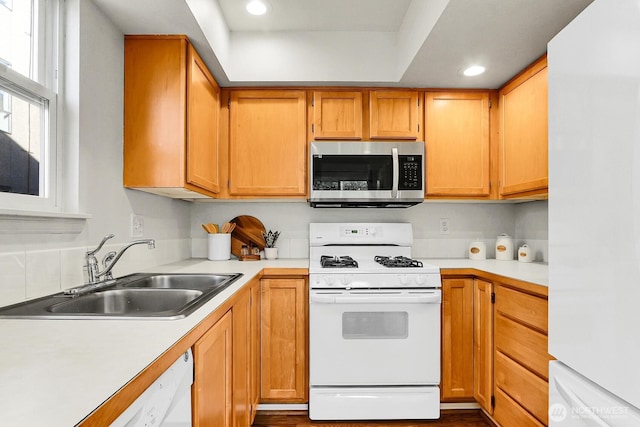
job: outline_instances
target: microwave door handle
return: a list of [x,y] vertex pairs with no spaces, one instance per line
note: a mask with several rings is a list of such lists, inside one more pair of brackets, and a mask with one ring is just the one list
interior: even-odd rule
[[398,149],[394,147],[392,150],[392,160],[393,166],[392,171],[393,169],[392,178],[392,190],[391,197],[395,199],[398,197],[399,175],[399,164]]

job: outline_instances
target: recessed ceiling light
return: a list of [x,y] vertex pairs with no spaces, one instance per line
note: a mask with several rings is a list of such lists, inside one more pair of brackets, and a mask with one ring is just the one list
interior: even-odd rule
[[464,70],[463,73],[466,76],[476,76],[481,74],[485,72],[485,67],[477,65],[473,65]]
[[258,0],[252,0],[247,3],[246,8],[246,9],[250,14],[258,16],[261,15],[265,14],[267,11],[267,6],[264,1]]

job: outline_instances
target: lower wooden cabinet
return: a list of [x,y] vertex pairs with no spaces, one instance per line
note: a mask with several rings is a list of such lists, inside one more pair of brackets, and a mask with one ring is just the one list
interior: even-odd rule
[[513,281],[502,283],[468,275],[457,276],[454,271],[442,271],[442,364],[441,397],[444,402],[476,401],[500,426],[546,426],[548,422],[548,363],[551,358],[548,354],[547,323],[547,289],[543,286]]
[[232,349],[232,312],[230,310],[224,315],[193,345],[194,363],[193,408],[194,414],[193,418],[195,427],[205,426],[218,427],[233,426],[232,407],[233,374]]
[[548,424],[548,363],[550,359],[548,352],[547,324],[548,312],[546,290],[540,289],[542,293],[536,293],[536,289],[522,289],[512,286],[496,283],[495,344],[494,363],[495,377],[495,406],[493,416],[496,421],[502,425],[537,426]]
[[250,379],[250,399],[252,411],[251,416],[251,424],[254,421],[256,414],[260,398],[260,337],[261,315],[261,286],[260,281],[256,279],[250,289],[251,295],[251,328],[250,332],[251,338]]
[[206,426],[217,427],[222,426],[247,427],[252,424],[257,409],[258,399],[259,367],[259,321],[260,311],[259,296],[260,282],[256,279],[239,292],[231,308],[194,344],[193,349],[195,367],[193,393],[194,426]]
[[257,381],[257,371],[255,367],[258,358],[256,338],[255,313],[257,307],[259,311],[258,299],[254,300],[253,290],[258,288],[260,282],[256,281],[256,285],[247,289],[232,307],[233,319],[233,417],[234,421],[233,425],[238,427],[251,425],[257,409],[257,400],[255,394],[255,385]]
[[442,336],[441,357],[442,361],[441,390],[441,401],[448,401],[473,400],[474,393],[473,386],[473,312],[474,278],[444,278],[442,282]]
[[473,362],[473,395],[475,399],[487,413],[491,414],[493,411],[492,403],[493,387],[493,376],[494,372],[493,367],[493,329],[494,325],[493,310],[493,283],[480,279],[474,279],[473,302]]
[[303,278],[274,278],[261,280],[261,384],[260,401],[267,403],[308,403],[308,299],[307,280]]

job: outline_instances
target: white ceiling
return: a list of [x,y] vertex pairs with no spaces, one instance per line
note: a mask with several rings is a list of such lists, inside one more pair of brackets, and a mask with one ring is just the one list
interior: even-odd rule
[[[545,52],[547,42],[594,0],[269,0],[269,13],[258,18],[244,13],[245,0],[93,0],[125,34],[187,34],[222,86],[285,85],[343,85],[463,88],[497,88]],[[463,77],[460,70],[477,62],[488,68],[485,74],[471,78]]]
[[252,16],[248,15],[245,8],[246,2],[239,0],[218,0],[219,4],[228,26],[231,31],[366,31],[397,32],[401,25],[411,0],[267,0],[269,8],[269,13],[262,16]]

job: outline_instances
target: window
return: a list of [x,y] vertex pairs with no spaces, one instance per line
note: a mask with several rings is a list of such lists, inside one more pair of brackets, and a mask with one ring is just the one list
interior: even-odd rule
[[59,166],[57,162],[57,102],[59,43],[58,2],[54,0],[24,0],[16,2],[0,1],[0,19],[0,126],[0,209],[53,211],[61,209],[57,191]]

